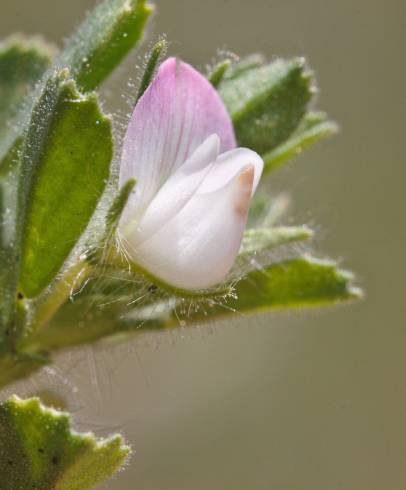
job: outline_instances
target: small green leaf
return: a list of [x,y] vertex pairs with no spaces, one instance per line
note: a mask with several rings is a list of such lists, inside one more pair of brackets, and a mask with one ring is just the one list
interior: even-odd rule
[[86,227],[104,190],[109,174],[110,163],[113,155],[113,145],[110,120],[102,114],[95,95],[82,96],[76,89],[73,81],[67,79],[66,70],[50,78],[34,110],[22,154],[22,169],[19,187],[18,243],[21,259],[19,285],[23,294],[29,297],[37,296],[54,278]]
[[307,240],[313,236],[313,232],[306,226],[301,226],[299,227],[283,227],[261,228],[248,229],[244,234],[239,255],[241,257],[247,256],[277,247],[278,246],[294,242]]
[[220,93],[231,115],[239,144],[251,148],[261,154],[269,151],[287,139],[297,127],[305,113],[313,92],[311,75],[306,71],[304,60],[300,59],[287,60],[279,59],[265,66],[245,70],[237,76],[231,79],[223,81],[220,86]]
[[80,90],[85,92],[96,88],[114,69],[142,37],[147,21],[154,8],[144,0],[105,0],[92,10],[77,31],[68,41],[65,49],[57,61],[57,66],[69,68],[77,83]]
[[16,396],[12,396],[0,406],[0,471],[2,482],[7,482],[8,489],[72,490],[87,490],[110,477],[123,466],[130,453],[130,448],[125,445],[120,435],[97,440],[92,433],[80,434],[70,429],[70,419],[67,413],[48,408],[41,404],[38,398],[23,400]]
[[298,155],[307,147],[315,143],[321,139],[330,136],[338,131],[338,125],[331,121],[326,120],[326,115],[322,118],[316,118],[314,113],[308,113],[304,120],[295,133],[286,141],[272,150],[263,155],[264,163],[264,172],[267,173],[274,170],[283,164],[288,160]]
[[[0,175],[8,169],[9,159],[3,164],[3,160],[14,143],[20,122],[18,117],[24,100],[50,64],[55,50],[39,38],[27,38],[20,36],[13,36],[0,43]],[[2,168],[5,164],[6,169]]]
[[117,226],[124,208],[127,202],[130,195],[133,190],[136,183],[135,179],[129,179],[122,187],[113,201],[108,212],[106,222],[107,228],[110,232],[114,232]]
[[129,197],[136,183],[136,179],[129,179],[118,192],[110,206],[106,216],[106,224],[104,232],[99,240],[90,245],[85,258],[87,265],[105,268],[110,251],[110,247],[115,247],[115,232],[119,222],[121,215]]
[[137,96],[136,101],[137,102],[143,94],[151,82],[154,77],[156,68],[161,58],[165,53],[167,49],[167,43],[165,39],[160,39],[152,48],[148,56],[148,57],[144,72],[138,92]]
[[212,68],[207,77],[213,86],[217,88],[223,79],[227,71],[231,67],[232,63],[231,59],[226,59],[218,63]]

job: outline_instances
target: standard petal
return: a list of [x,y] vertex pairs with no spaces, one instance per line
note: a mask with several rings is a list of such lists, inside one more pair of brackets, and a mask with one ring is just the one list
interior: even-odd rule
[[197,290],[211,287],[223,281],[233,264],[238,253],[245,228],[252,191],[255,170],[253,165],[247,165],[224,187],[212,193],[196,193],[177,215],[150,238],[136,247],[132,246],[131,237],[127,237],[127,243],[123,243],[131,259],[157,278],[175,287],[188,290]]
[[161,65],[155,78],[138,102],[133,113],[124,139],[120,175],[120,186],[130,178],[137,178],[137,185],[134,195],[130,198],[128,207],[143,210],[169,176],[189,158],[198,146],[212,134],[218,134],[221,143],[220,151],[224,152],[236,147],[232,123],[226,109],[217,92],[205,78],[191,66],[174,58],[170,58]]

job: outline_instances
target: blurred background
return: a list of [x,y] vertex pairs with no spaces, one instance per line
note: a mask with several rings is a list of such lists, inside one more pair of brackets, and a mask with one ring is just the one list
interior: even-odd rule
[[[67,396],[77,428],[103,434],[119,429],[137,450],[127,470],[100,488],[156,490],[403,490],[406,486],[406,299],[405,162],[406,70],[405,62],[406,6],[404,0],[187,0],[157,1],[158,11],[149,34],[152,41],[165,32],[173,53],[203,69],[221,47],[242,55],[258,51],[270,57],[304,55],[316,73],[320,89],[318,105],[342,126],[341,134],[318,145],[273,175],[274,190],[289,190],[294,201],[288,222],[308,224],[319,231],[314,246],[321,256],[337,257],[343,266],[358,272],[358,282],[368,293],[364,302],[325,310],[280,313],[202,328],[139,337],[130,343],[108,349],[88,349],[61,356],[57,364],[30,381],[22,390],[46,387]],[[15,31],[38,33],[60,45],[92,5],[93,0],[58,2],[51,0],[1,0],[0,37]],[[136,76],[134,56],[103,89],[107,109],[113,112],[125,107],[121,94],[128,93],[127,78]]]

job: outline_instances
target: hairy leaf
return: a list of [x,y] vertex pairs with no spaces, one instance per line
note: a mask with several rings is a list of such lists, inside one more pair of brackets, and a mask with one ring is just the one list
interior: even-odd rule
[[270,265],[263,270],[254,271],[236,285],[236,293],[237,299],[230,301],[229,306],[239,311],[252,313],[259,310],[267,310],[277,308],[318,306],[358,298],[361,292],[351,284],[353,279],[351,274],[338,268],[333,261],[320,260],[310,257],[301,257],[295,259],[291,259]]
[[160,39],[152,48],[148,56],[147,62],[145,67],[144,72],[140,85],[136,99],[138,101],[154,78],[156,68],[162,56],[166,53],[167,49],[167,43],[165,39]]
[[272,171],[282,165],[288,160],[300,154],[306,147],[310,146],[318,141],[331,135],[337,132],[338,128],[337,124],[327,119],[325,114],[316,113],[308,113],[305,117],[303,122],[288,140],[283,143],[272,150],[263,155],[264,163],[264,173]]
[[57,66],[69,68],[77,83],[80,90],[85,91],[93,90],[106,78],[142,37],[148,19],[154,8],[144,0],[105,0],[88,14],[85,20],[74,35],[68,41],[66,47],[57,61]]
[[261,270],[252,271],[236,283],[233,293],[221,298],[206,298],[197,303],[189,300],[177,302],[172,312],[164,310],[162,315],[154,317],[151,313],[150,318],[138,317],[136,311],[117,325],[117,331],[130,331],[173,328],[183,324],[207,323],[236,313],[246,315],[286,308],[305,308],[331,304],[357,299],[362,296],[362,292],[352,284],[353,278],[351,274],[338,268],[334,262],[305,256],[274,263]]
[[18,244],[20,248],[21,261],[19,283],[20,290],[25,296],[32,297],[38,295],[53,279],[86,227],[94,211],[106,184],[113,152],[113,146],[110,120],[101,113],[95,95],[82,96],[76,89],[73,80],[66,80],[66,72],[60,72],[49,80],[34,110],[22,156],[22,169],[19,190]]
[[[95,89],[115,68],[142,37],[148,19],[154,8],[144,0],[104,0],[91,11],[73,36],[67,41],[65,50],[58,56],[54,64],[54,70],[68,68],[75,79],[80,90],[85,92]],[[18,112],[18,121],[14,123],[7,123],[7,133],[2,143],[0,140],[0,175],[2,172],[2,160],[6,157],[7,153],[15,147],[16,140],[21,137],[30,119],[30,115],[35,103],[35,96],[32,95],[31,100],[26,109]],[[48,74],[43,79],[42,84],[46,83],[48,79]],[[0,104],[5,101],[7,97],[0,97]],[[14,160],[8,157],[5,166]],[[50,63],[48,55],[46,67]],[[38,70],[38,78],[43,71]],[[16,109],[17,105],[13,103],[12,107]],[[0,139],[1,137],[1,120],[0,122]],[[0,67],[0,74],[4,71]],[[10,68],[3,72],[10,72]],[[39,53],[43,54],[42,48]]]
[[41,404],[38,398],[23,400],[16,396],[12,396],[0,406],[0,467],[1,481],[7,483],[9,489],[71,490],[87,490],[111,476],[123,465],[130,452],[130,448],[124,444],[121,435],[116,435],[106,439],[97,440],[92,433],[81,434],[71,430],[69,414],[48,408]]
[[50,64],[55,50],[39,38],[26,38],[19,35],[11,37],[0,43],[0,175],[8,170],[13,158],[3,161],[14,142],[20,126],[19,115],[24,100]]
[[[186,316],[184,320],[190,323],[202,322],[204,323],[237,313],[247,315],[279,309],[292,308],[305,308],[331,304],[356,299],[362,295],[361,290],[352,286],[352,275],[345,271],[339,269],[334,262],[316,259],[309,257],[299,257],[272,264],[261,270],[256,270],[251,272],[236,284],[234,293],[221,301],[217,300],[202,306],[188,318],[188,310],[185,310]],[[178,324],[181,314],[179,312],[169,320],[162,322],[162,328]]]
[[90,245],[86,254],[86,268],[90,265],[103,267],[104,269],[106,260],[109,256],[111,247],[115,248],[116,244],[116,231],[122,212],[133,189],[136,183],[135,179],[129,179],[118,192],[111,204],[105,219],[105,227],[104,232],[99,240],[94,241],[94,243]]
[[269,151],[287,139],[297,127],[305,113],[313,92],[311,76],[306,70],[304,60],[300,58],[289,60],[279,59],[267,65],[243,70],[239,75],[222,82],[219,89],[222,97],[231,115],[239,144],[246,147],[251,148],[261,154]]
[[129,179],[122,187],[115,198],[110,207],[109,211],[107,215],[106,223],[106,227],[110,232],[114,232],[118,224],[123,210],[127,202],[130,195],[133,190],[136,183],[135,179]]
[[[306,308],[337,303],[357,299],[362,296],[361,291],[352,285],[352,275],[338,268],[335,262],[315,259],[311,257],[299,257],[272,264],[262,270],[251,271],[223,296],[184,298],[175,298],[167,294],[161,295],[159,288],[153,292],[149,291],[139,283],[134,282],[132,290],[128,277],[121,282],[122,289],[117,289],[120,285],[119,281],[114,282],[111,292],[116,288],[117,297],[109,302],[109,295],[99,299],[95,296],[79,298],[73,303],[68,303],[44,329],[25,341],[24,348],[28,351],[36,351],[41,347],[51,350],[57,350],[65,347],[83,344],[110,337],[116,338],[131,333],[139,333],[150,330],[160,330],[177,327],[186,324],[207,323],[235,313],[250,314],[287,308]],[[86,321],[86,329],[80,327],[80,321]]]

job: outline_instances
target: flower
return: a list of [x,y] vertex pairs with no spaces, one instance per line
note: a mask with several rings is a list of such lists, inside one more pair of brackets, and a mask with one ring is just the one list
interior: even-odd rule
[[119,180],[121,187],[131,178],[135,178],[137,183],[124,209],[118,228],[118,235],[129,260],[162,282],[182,290],[197,290],[209,288],[222,282],[234,263],[240,247],[247,219],[250,202],[261,176],[263,165],[261,157],[249,149],[237,148],[232,123],[225,107],[215,89],[199,72],[189,65],[174,58],[168,58],[160,67],[155,78],[139,100],[132,115],[124,138]]

